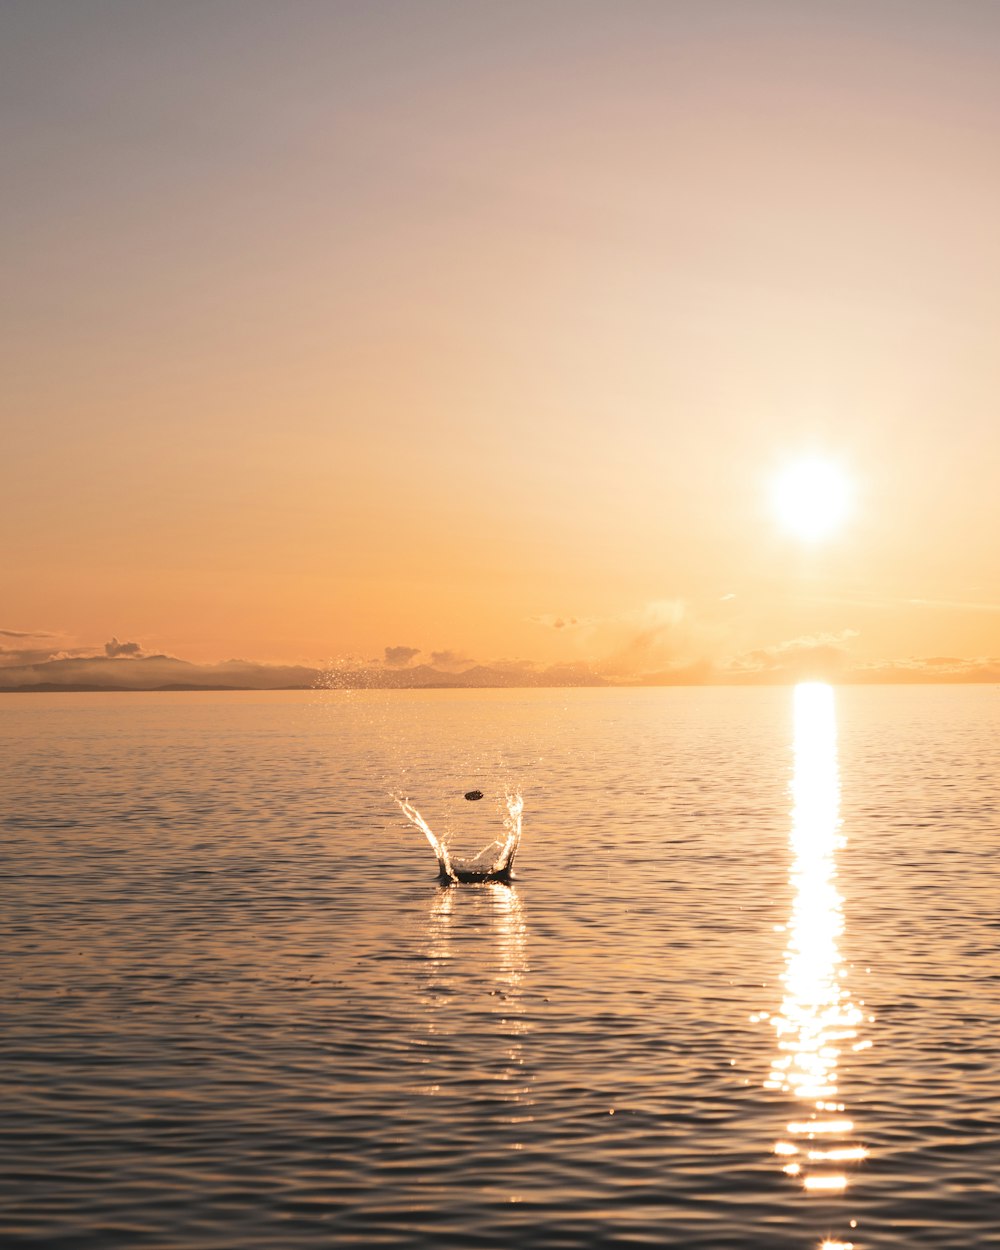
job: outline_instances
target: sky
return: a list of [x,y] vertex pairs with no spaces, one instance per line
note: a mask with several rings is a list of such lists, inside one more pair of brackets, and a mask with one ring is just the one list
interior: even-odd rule
[[[846,674],[995,679],[1000,671],[1000,6],[988,0],[718,0],[594,3],[589,0],[137,3],[133,0],[6,0],[0,11],[0,130],[5,174],[0,223],[5,296],[0,313],[0,667],[92,654],[125,664],[155,653],[205,665],[238,656],[269,664],[576,667],[622,680],[781,678],[803,663]],[[822,542],[804,542],[774,519],[773,482],[784,466],[806,455],[840,466],[853,498],[846,522]]]

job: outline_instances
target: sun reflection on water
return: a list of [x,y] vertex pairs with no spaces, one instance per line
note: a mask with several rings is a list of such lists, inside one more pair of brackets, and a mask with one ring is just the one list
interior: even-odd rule
[[842,984],[843,968],[838,945],[844,926],[841,896],[836,887],[836,853],[845,844],[840,832],[840,795],[833,688],[824,683],[810,682],[797,685],[794,696],[794,762],[791,846],[793,854],[791,877],[794,893],[783,977],[784,993],[779,1011],[770,1017],[777,1036],[777,1049],[765,1087],[790,1094],[803,1105],[774,1146],[774,1153],[786,1161],[781,1167],[809,1193],[837,1193],[846,1189],[850,1179],[843,1165],[865,1159],[867,1149],[853,1138],[854,1124],[838,1099],[838,1066],[842,1049],[859,1050],[858,1029],[864,1015]]

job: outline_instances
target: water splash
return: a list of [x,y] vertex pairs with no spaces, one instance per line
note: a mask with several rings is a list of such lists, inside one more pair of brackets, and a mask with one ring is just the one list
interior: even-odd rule
[[392,796],[410,823],[423,832],[435,854],[438,863],[440,880],[446,884],[486,881],[510,881],[514,859],[518,849],[522,831],[523,797],[519,792],[507,792],[504,797],[506,808],[503,825],[506,835],[502,840],[494,840],[472,857],[459,859],[451,856],[446,840],[437,836],[418,810],[408,799],[398,795]]
[[411,824],[421,830],[425,835],[438,861],[441,880],[451,882],[457,880],[449,855],[447,845],[443,840],[439,840],[416,808],[407,799],[394,795],[393,798]]

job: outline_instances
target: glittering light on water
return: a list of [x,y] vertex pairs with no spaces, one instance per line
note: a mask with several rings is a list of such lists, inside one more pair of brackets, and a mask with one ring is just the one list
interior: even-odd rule
[[[843,930],[842,899],[836,887],[836,852],[843,847],[839,811],[840,793],[833,689],[825,683],[811,682],[796,686],[794,698],[794,770],[791,788],[793,802],[791,839],[794,900],[789,920],[781,1008],[769,1018],[777,1038],[776,1052],[765,1087],[786,1092],[809,1107],[809,1113],[785,1125],[790,1139],[776,1142],[774,1152],[779,1155],[800,1154],[795,1138],[810,1142],[849,1137],[855,1129],[852,1120],[843,1116],[844,1104],[836,1100],[839,1058],[845,1045],[855,1052],[871,1043],[856,1040],[864,1015],[842,984],[844,970],[838,947]],[[797,1176],[806,1192],[841,1192],[847,1187],[847,1175],[830,1169],[830,1164],[864,1160],[868,1151],[856,1142],[833,1142],[821,1149],[802,1148],[802,1162],[784,1165],[783,1172]]]
[[812,1119],[811,1120],[792,1122],[787,1125],[787,1131],[793,1135],[811,1136],[815,1134],[835,1134],[850,1133],[853,1129],[853,1122],[847,1119],[824,1121]]
[[812,1174],[804,1176],[803,1183],[804,1189],[811,1192],[840,1192],[847,1188],[848,1180],[845,1174]]
[[854,1161],[861,1160],[867,1157],[867,1150],[864,1146],[858,1145],[825,1150],[809,1150],[806,1155],[810,1161],[826,1160],[831,1161]]

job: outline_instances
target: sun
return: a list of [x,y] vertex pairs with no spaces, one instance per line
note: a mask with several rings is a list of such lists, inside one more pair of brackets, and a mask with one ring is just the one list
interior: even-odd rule
[[820,457],[793,461],[775,479],[773,491],[774,510],[782,525],[802,541],[812,542],[827,538],[841,528],[849,513],[852,500],[851,484],[841,466]]

